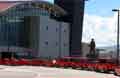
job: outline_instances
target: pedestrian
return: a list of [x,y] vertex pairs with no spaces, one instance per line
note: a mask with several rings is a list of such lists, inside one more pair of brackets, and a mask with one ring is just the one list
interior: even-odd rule
[[90,51],[90,56],[94,56],[93,57],[95,56],[96,45],[94,39],[92,37],[89,47],[90,45],[90,49],[89,53]]

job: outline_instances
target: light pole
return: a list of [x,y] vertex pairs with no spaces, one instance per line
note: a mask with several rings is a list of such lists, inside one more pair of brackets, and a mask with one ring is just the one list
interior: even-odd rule
[[117,20],[117,52],[116,63],[119,64],[119,19],[120,13],[119,15],[120,11],[119,9],[114,9],[111,11],[113,11],[118,13]]

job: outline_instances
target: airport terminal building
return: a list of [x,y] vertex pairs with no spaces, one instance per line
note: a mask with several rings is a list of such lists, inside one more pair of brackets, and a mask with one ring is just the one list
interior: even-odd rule
[[14,56],[21,57],[25,57],[44,58],[56,58],[60,57],[69,56],[69,25],[70,27],[69,23],[63,22],[64,21],[59,21],[53,18],[54,17],[59,17],[64,15],[67,14],[63,9],[58,6],[57,5],[42,1],[29,1],[25,2],[0,2],[0,57],[9,57]]

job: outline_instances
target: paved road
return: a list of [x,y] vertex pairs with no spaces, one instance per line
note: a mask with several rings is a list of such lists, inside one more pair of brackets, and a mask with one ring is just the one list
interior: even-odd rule
[[0,66],[0,78],[120,78],[118,77],[117,77],[112,74],[106,74],[93,72],[80,70],[65,69],[53,68],[43,67],[39,67],[35,66],[37,67],[27,66]]

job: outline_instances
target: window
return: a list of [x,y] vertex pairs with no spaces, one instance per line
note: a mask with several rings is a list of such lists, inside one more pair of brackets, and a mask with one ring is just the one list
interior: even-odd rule
[[64,30],[65,34],[67,32],[65,28]]
[[68,46],[67,45],[67,43],[64,43],[64,47]]
[[58,28],[56,28],[56,32],[58,32]]
[[58,46],[58,42],[56,42],[56,46]]
[[11,19],[7,18],[6,20],[11,23],[17,22],[21,22],[25,21],[18,17],[14,17],[16,18],[9,18]]
[[45,41],[45,45],[48,45],[48,41]]
[[46,30],[48,30],[48,26],[46,26]]

